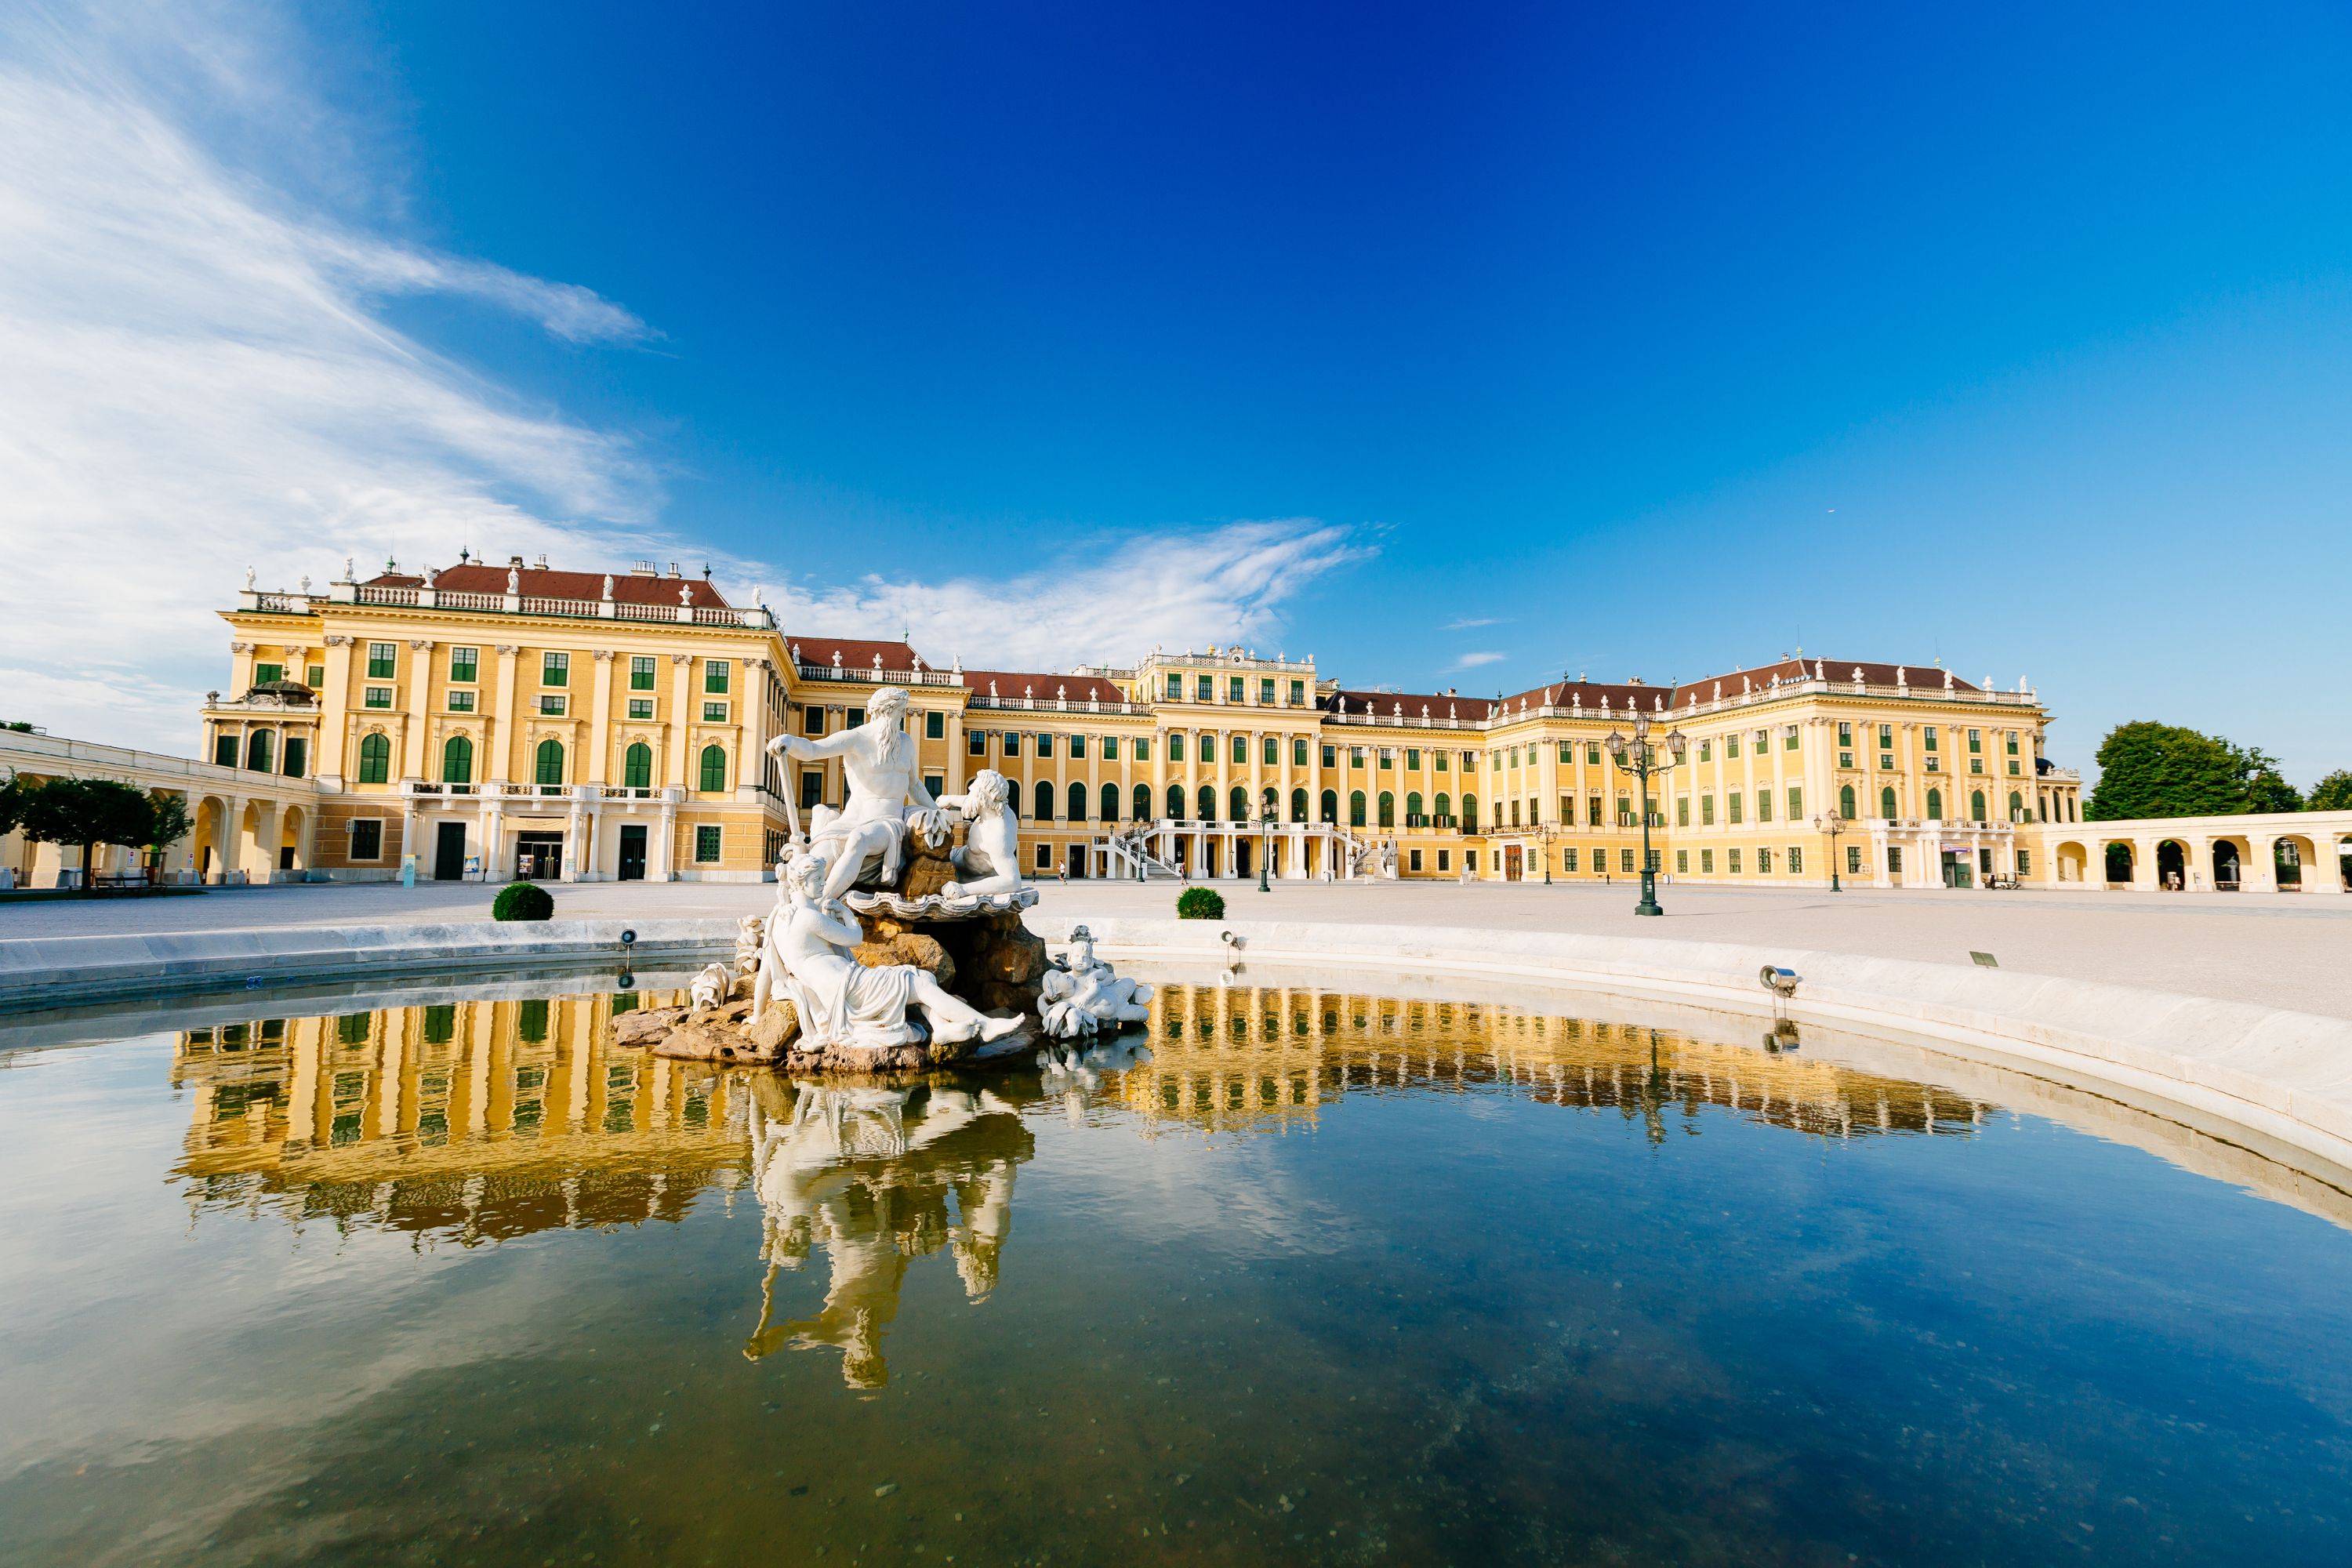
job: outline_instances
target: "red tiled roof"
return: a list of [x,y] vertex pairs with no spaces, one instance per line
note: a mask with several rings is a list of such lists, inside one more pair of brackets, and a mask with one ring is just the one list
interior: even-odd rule
[[[725,607],[728,602],[708,579],[672,577],[613,573],[613,598],[617,603],[677,605],[681,586],[689,589],[691,605]],[[594,601],[603,598],[604,574],[565,571],[527,565],[519,569],[519,592],[525,596]],[[436,590],[499,595],[506,593],[509,566],[478,563],[445,568],[436,573]],[[422,575],[387,573],[368,580],[367,586],[420,587]]]
[[[1695,696],[1699,702],[1714,700],[1718,681],[1725,698],[1738,696],[1745,680],[1749,690],[1768,689],[1776,677],[1784,682],[1813,678],[1818,669],[1834,689],[1849,685],[1857,668],[1867,685],[1895,686],[1898,667],[1904,670],[1908,686],[1920,689],[1942,689],[1946,672],[1931,664],[1898,666],[1886,663],[1789,658],[1750,669],[1687,683],[1675,689],[1671,702],[1687,706]],[[1954,690],[1974,692],[1981,689],[1973,683],[1954,677],[1952,684]]]
[[1048,673],[965,669],[961,677],[964,686],[977,694],[989,695],[993,682],[993,694],[1002,699],[1015,700],[1029,696],[1041,704],[1064,700],[1076,706],[1095,699],[1110,705],[1126,700],[1125,695],[1113,681],[1099,676]]
[[[919,656],[906,641],[879,641],[825,637],[822,635],[786,636],[785,641],[800,663],[830,667],[837,661],[845,673],[856,670],[873,671],[877,654],[883,668],[901,672],[912,671]],[[923,660],[924,668],[941,668]]]
[[1441,720],[1450,717],[1467,721],[1486,720],[1496,705],[1491,698],[1438,693],[1409,693],[1356,689],[1342,689],[1318,700],[1318,706],[1325,710],[1357,714],[1370,711],[1381,717],[1395,717],[1401,704],[1403,717],[1416,720],[1423,716]]

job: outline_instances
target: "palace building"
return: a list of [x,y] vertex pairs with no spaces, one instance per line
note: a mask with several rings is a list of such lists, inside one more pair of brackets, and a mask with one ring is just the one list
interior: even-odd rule
[[[1687,683],[1559,681],[1505,697],[1344,686],[1305,659],[1234,648],[1147,653],[1132,667],[1026,671],[938,664],[904,640],[858,640],[781,629],[765,605],[733,606],[709,580],[640,562],[626,573],[572,573],[516,559],[333,582],[325,593],[245,591],[230,612],[232,679],[203,709],[206,760],[278,781],[313,779],[317,802],[294,826],[216,833],[222,866],[338,878],[425,877],[759,880],[812,807],[845,797],[839,764],[780,761],[765,749],[778,734],[815,737],[862,722],[866,699],[886,684],[906,689],[924,773],[935,793],[958,793],[983,767],[1011,781],[1034,875],[1320,878],[1622,879],[1638,872],[1645,815],[1656,868],[1681,879],[1793,886],[1842,875],[1869,886],[1969,884],[1990,875],[2043,880],[2033,828],[2078,819],[2080,778],[2042,757],[2047,712],[2026,684],[2003,691],[1925,667],[1794,657]],[[1662,764],[1671,732],[1685,737],[1684,759],[1642,789],[1609,742],[1642,721]],[[1834,840],[1815,820],[1831,812],[1845,821]]]

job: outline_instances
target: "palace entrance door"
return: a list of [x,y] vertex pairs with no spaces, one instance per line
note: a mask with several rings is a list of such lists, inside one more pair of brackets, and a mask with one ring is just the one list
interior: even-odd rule
[[445,880],[462,879],[465,870],[467,829],[464,822],[444,822],[437,824],[434,873],[435,879]]
[[562,832],[524,831],[517,835],[515,876],[520,879],[551,879],[560,876],[562,858],[563,836]]
[[1505,880],[1515,882],[1522,879],[1523,870],[1522,847],[1514,843],[1503,847]]
[[645,879],[646,865],[647,827],[642,824],[624,824],[619,830],[617,880]]

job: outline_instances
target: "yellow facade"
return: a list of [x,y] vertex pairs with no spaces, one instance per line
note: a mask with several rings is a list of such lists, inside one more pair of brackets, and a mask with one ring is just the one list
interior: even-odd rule
[[[1567,682],[1496,699],[1344,689],[1305,660],[1231,649],[1150,654],[1131,668],[1025,672],[932,667],[906,643],[785,635],[764,609],[727,606],[706,583],[638,568],[588,598],[549,591],[597,580],[516,562],[438,574],[507,591],[455,590],[396,573],[299,595],[250,592],[232,613],[232,693],[205,706],[207,758],[256,772],[316,774],[320,828],[301,869],[340,877],[393,876],[414,855],[415,874],[757,880],[805,806],[843,798],[839,764],[770,761],[763,749],[776,734],[822,735],[861,721],[866,699],[886,683],[908,689],[923,771],[936,791],[958,792],[983,767],[1013,782],[1033,875],[1243,877],[1452,879],[1602,880],[1638,872],[1645,813],[1656,868],[1679,879],[1788,887],[1841,875],[1875,885],[1970,883],[1989,874],[2043,879],[2026,824],[2074,820],[2080,780],[2041,761],[2046,713],[2030,690],[1997,691],[1928,668],[1792,660],[1684,687]],[[1669,730],[1687,736],[1685,760],[1641,793],[1606,743],[1641,716],[1658,755]],[[1815,818],[1844,818],[1836,844]]]

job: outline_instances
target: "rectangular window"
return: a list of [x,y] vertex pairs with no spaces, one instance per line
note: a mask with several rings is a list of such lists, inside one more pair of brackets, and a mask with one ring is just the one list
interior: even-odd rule
[[2031,876],[2030,851],[2021,847],[2015,850],[2016,876],[2021,879]]
[[1878,745],[1881,750],[1890,750],[1894,744],[1893,734],[1893,726],[1889,724],[1881,724],[1878,728]]
[[804,811],[812,808],[822,802],[824,775],[821,772],[810,770],[802,772],[800,778],[800,805]]
[[1500,773],[1503,768],[1504,753],[1500,750],[1490,755],[1490,771]]
[[729,705],[724,701],[706,701],[703,705],[702,719],[705,723],[725,723],[728,718]]
[[1707,739],[1702,739],[1699,743],[1698,760],[1702,763],[1711,761],[1711,741]]
[[1982,750],[1981,738],[1981,730],[1971,728],[1967,731],[1967,740],[1968,751],[1971,753],[1980,753]]
[[1067,739],[1067,755],[1074,760],[1085,760],[1087,753],[1087,738],[1083,733],[1071,735]]
[[1715,796],[1711,794],[1703,794],[1700,798],[1701,826],[1711,826],[1715,824],[1716,816]]
[[1041,871],[1051,869],[1053,847],[1042,842],[1036,845],[1035,862],[1036,868]]
[[1409,851],[1409,870],[1419,873],[1423,868],[1423,851],[1417,848]]
[[1788,787],[1786,792],[1787,810],[1785,820],[1792,822],[1800,821],[1802,817],[1801,787],[1793,785]]
[[1620,850],[1620,869],[1622,873],[1632,873],[1635,870],[1634,851],[1628,847]]
[[980,730],[967,731],[968,754],[973,756],[984,756],[987,749],[987,732]]
[[1936,725],[1923,726],[1923,748],[1927,752],[1933,753],[1938,751],[1938,730]]
[[1179,673],[1170,672],[1165,677],[1165,694],[1168,700],[1181,700],[1182,696],[1182,676]]
[[1378,766],[1384,770],[1394,768],[1395,755],[1393,749],[1384,747],[1378,750]]
[[1272,678],[1260,678],[1259,700],[1260,705],[1272,706],[1276,702],[1276,680]]
[[390,709],[393,702],[393,688],[370,686],[363,689],[363,706],[372,709]]
[[1197,700],[1203,703],[1213,701],[1214,696],[1213,676],[1203,674],[1197,677],[1196,687]]
[[382,858],[383,822],[379,818],[353,819],[351,825],[351,843],[349,859],[376,861]]
[[1337,764],[1337,752],[1335,744],[1326,743],[1321,746],[1321,766],[1327,769],[1335,768]]
[[705,690],[707,694],[725,694],[729,692],[731,674],[731,660],[711,659],[705,662]]
[[1150,763],[1151,741],[1147,737],[1139,737],[1133,741],[1133,757],[1135,762],[1139,763]]
[[1799,726],[1791,724],[1784,727],[1783,739],[1784,751],[1796,751],[1800,749],[1800,734]]
[[632,698],[627,700],[627,717],[632,720],[649,721],[654,718],[655,707],[654,700],[649,698]]
[[1802,871],[1802,851],[1801,847],[1792,846],[1788,847],[1786,856],[1787,872],[1791,875],[1801,875]]
[[1308,764],[1308,742],[1302,736],[1294,736],[1292,740],[1292,763],[1294,767],[1303,769]]
[[1558,762],[1562,766],[1571,765],[1573,760],[1571,744],[1566,742],[1560,742],[1558,746]]
[[547,652],[543,654],[541,684],[545,686],[564,686],[568,684],[569,653]]
[[1119,742],[1117,736],[1104,736],[1101,742],[1100,755],[1105,762],[1117,762],[1119,756]]
[[1772,868],[1773,851],[1768,847],[1759,847],[1757,851],[1757,871],[1759,875],[1770,875]]
[[1714,871],[1714,851],[1710,848],[1703,848],[1700,852],[1700,869],[1702,875],[1711,875]]
[[1603,825],[1602,809],[1602,797],[1597,795],[1588,796],[1587,808],[1587,825],[1597,827]]
[[1478,868],[1478,852],[1473,848],[1465,851],[1465,869],[1475,874]]
[[1248,739],[1245,735],[1235,734],[1231,737],[1230,754],[1233,764],[1236,766],[1246,766],[1248,759]]
[[372,642],[368,645],[367,677],[373,679],[389,679],[394,678],[396,663],[396,646],[389,642]]
[[810,704],[803,710],[803,734],[811,736],[823,736],[825,732],[825,710],[821,705]]
[[1279,737],[1268,735],[1262,738],[1261,753],[1263,765],[1271,768],[1278,766],[1280,762]]
[[1753,747],[1754,754],[1760,758],[1769,752],[1769,730],[1759,728],[1753,734]]
[[253,682],[257,685],[272,683],[284,680],[285,668],[282,663],[257,663],[254,668]]
[[629,686],[632,690],[650,691],[656,689],[656,660],[652,656],[632,656],[630,659]]
[[1574,848],[1567,848],[1562,853],[1562,869],[1567,872],[1576,872],[1579,867],[1579,851]]
[[1727,793],[1727,825],[1738,826],[1743,822],[1743,794],[1735,791]]
[[1017,731],[1004,731],[1002,736],[1002,750],[1003,757],[1010,758],[1019,756],[1021,750],[1021,733]]
[[695,861],[699,864],[715,864],[720,859],[721,828],[714,825],[698,825],[695,830]]
[[1305,707],[1305,682],[1301,679],[1292,679],[1288,686],[1288,705],[1295,707]]
[[1422,765],[1420,750],[1416,748],[1406,748],[1406,767],[1408,771],[1420,771]]
[[1365,763],[1365,749],[1360,746],[1351,746],[1349,750],[1349,766],[1353,769],[1361,769]]
[[1466,751],[1461,753],[1461,772],[1467,773],[1475,772],[1476,752]]
[[1586,763],[1591,766],[1598,766],[1601,761],[1601,749],[1597,742],[1588,742],[1586,750]]
[[1169,762],[1180,763],[1186,760],[1185,736],[1180,732],[1169,734]]
[[543,693],[539,697],[539,711],[544,716],[562,716],[565,711],[567,699],[563,694]]
[[1450,850],[1442,848],[1437,851],[1437,868],[1441,873],[1450,869]]
[[1838,755],[1838,768],[1843,769],[1851,769],[1854,766],[1853,754],[1850,752],[1841,752]]
[[1739,738],[1737,732],[1725,736],[1726,744],[1725,752],[1727,760],[1736,760],[1739,755]]
[[1228,676],[1227,699],[1229,702],[1238,704],[1244,701],[1245,682],[1244,677],[1237,676]]
[[1862,871],[1863,848],[1859,846],[1847,846],[1846,872],[1850,875],[1860,875]]
[[944,738],[946,715],[941,711],[935,710],[924,713],[924,733],[926,739],[940,740]]
[[2007,756],[2015,757],[2020,754],[2019,734],[2015,731],[2008,731],[2005,735],[2005,750]]
[[1840,747],[1851,747],[1853,743],[1853,727],[1851,721],[1840,721],[1837,726],[1837,742]]
[[1688,795],[1676,796],[1676,827],[1686,828],[1690,826],[1690,804]]
[[1899,877],[1902,871],[1902,858],[1900,847],[1889,846],[1887,852],[1888,871],[1890,875]]
[[1630,797],[1620,795],[1616,801],[1616,825],[1621,827],[1634,826],[1632,805]]
[[1677,875],[1687,875],[1689,868],[1689,852],[1685,849],[1676,849],[1675,854],[1675,871]]
[[214,762],[216,766],[236,767],[238,760],[238,740],[235,734],[226,732],[215,735]]
[[452,689],[447,692],[447,710],[453,712],[471,712],[475,710],[476,694],[473,690]]
[[311,664],[307,667],[305,684],[313,689],[322,689],[325,684],[326,675],[326,667],[321,664]]
[[1727,850],[1727,872],[1730,875],[1739,875],[1741,868],[1741,851],[1736,847]]
[[1054,735],[1050,732],[1039,732],[1036,737],[1035,755],[1041,758],[1050,758],[1054,753]]
[[1558,820],[1563,826],[1574,826],[1576,822],[1572,797],[1565,794],[1558,797]]
[[448,664],[448,679],[452,683],[474,684],[478,679],[478,648],[467,647],[453,647],[450,651]]
[[1442,773],[1449,771],[1449,763],[1450,753],[1443,751],[1433,752],[1435,770]]

